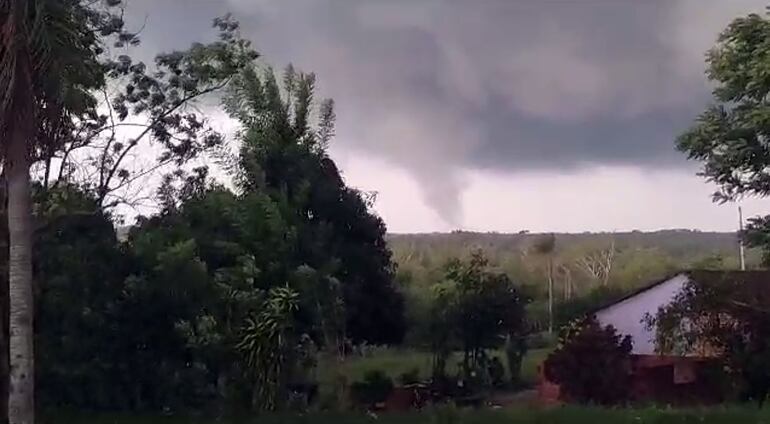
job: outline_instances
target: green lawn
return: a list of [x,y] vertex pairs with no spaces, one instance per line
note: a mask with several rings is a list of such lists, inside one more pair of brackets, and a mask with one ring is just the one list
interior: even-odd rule
[[547,409],[514,409],[495,411],[461,411],[451,408],[405,414],[382,415],[375,418],[360,414],[322,414],[267,416],[238,420],[210,420],[167,417],[163,418],[110,417],[81,419],[58,417],[54,420],[41,420],[42,423],[83,424],[253,424],[363,424],[367,423],[392,424],[565,424],[687,424],[691,423],[710,424],[757,424],[770,422],[770,413],[749,407],[737,408],[723,408],[695,410],[641,409],[606,409],[582,407],[564,407]]
[[[701,409],[671,409],[659,408],[609,409],[573,406],[546,408],[527,408],[523,406],[513,406],[500,410],[461,410],[451,407],[443,407],[405,414],[384,414],[374,417],[359,413],[312,413],[304,415],[282,415],[253,417],[236,420],[171,417],[151,417],[143,418],[111,415],[100,417],[76,418],[59,416],[38,420],[43,424],[246,424],[597,424],[733,424],[770,424],[770,409],[760,410],[750,406]],[[404,349],[379,349],[369,356],[350,359],[342,365],[342,372],[350,382],[360,380],[367,371],[375,369],[383,370],[395,379],[401,374],[415,368],[419,369],[422,377],[428,377],[432,359],[428,352]],[[537,365],[545,359],[550,349],[539,349],[528,352],[522,367],[522,378],[531,385],[536,381]],[[328,361],[321,361],[318,376],[324,390],[333,380],[333,370]]]
[[[396,381],[400,375],[414,369],[418,369],[422,378],[430,377],[431,365],[431,354],[428,352],[409,349],[378,349],[369,356],[350,358],[342,365],[342,373],[349,382],[361,380],[367,371],[376,370],[381,370],[387,374]],[[546,357],[550,349],[538,349],[529,351],[522,364],[522,380],[530,385],[536,383],[537,367]],[[318,379],[322,386],[333,382],[334,370],[330,361],[322,360],[318,372]],[[456,355],[453,361],[449,361],[449,373],[456,373],[456,365],[460,360],[460,356]],[[494,354],[505,363],[503,352],[498,352]]]
[[[171,417],[154,417],[142,418],[112,415],[101,417],[77,418],[58,416],[38,421],[43,424],[249,424],[598,424],[733,424],[770,424],[770,409],[762,410],[749,406],[700,409],[632,408],[611,409],[571,406],[548,408],[529,408],[518,405],[499,410],[461,410],[451,407],[443,407],[405,414],[384,414],[374,417],[359,413],[312,413],[304,415],[282,415],[253,417],[235,420]],[[395,379],[402,373],[417,367],[425,378],[430,372],[430,353],[412,350],[382,349],[367,357],[350,359],[343,364],[342,370],[349,382],[361,379],[366,371],[374,369],[383,370]],[[526,382],[535,383],[537,365],[547,356],[548,349],[531,350],[525,359],[522,369],[523,378]],[[323,360],[319,367],[319,379],[323,385],[330,383],[334,373],[328,363]]]

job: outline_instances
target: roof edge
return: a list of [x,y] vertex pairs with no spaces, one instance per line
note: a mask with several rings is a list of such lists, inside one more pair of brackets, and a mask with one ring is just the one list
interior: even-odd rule
[[660,285],[665,283],[674,278],[683,274],[688,275],[695,270],[681,270],[674,273],[667,274],[666,276],[649,284],[643,286],[628,293],[617,299],[610,301],[605,304],[588,311],[586,315],[591,316],[611,307],[643,293]]

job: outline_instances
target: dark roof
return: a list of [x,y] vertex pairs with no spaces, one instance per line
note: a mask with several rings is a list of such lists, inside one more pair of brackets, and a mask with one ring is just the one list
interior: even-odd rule
[[770,303],[770,270],[750,270],[746,271],[734,270],[685,270],[671,274],[659,280],[653,282],[599,307],[590,312],[589,315],[593,315],[603,310],[636,296],[668,281],[675,277],[683,274],[687,274],[691,280],[699,284],[717,284],[726,282],[739,283],[743,284],[757,296]]

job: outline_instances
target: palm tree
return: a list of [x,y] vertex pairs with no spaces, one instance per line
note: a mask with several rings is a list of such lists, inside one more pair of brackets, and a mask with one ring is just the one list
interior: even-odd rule
[[32,217],[30,175],[31,153],[43,140],[38,136],[43,128],[65,122],[71,112],[91,107],[89,90],[104,83],[103,71],[97,57],[100,51],[96,28],[108,18],[106,14],[96,12],[80,0],[0,0],[0,136],[2,140],[2,156],[7,185],[7,214],[9,234],[9,326],[10,382],[8,394],[8,423],[13,424],[34,424],[34,377],[33,330],[34,302],[32,286]]
[[30,4],[25,0],[3,0],[2,12],[3,17],[0,71],[0,93],[2,97],[0,121],[2,125],[3,147],[7,179],[9,246],[9,277],[10,319],[9,323],[10,377],[8,404],[8,419],[11,424],[34,423],[34,386],[32,262],[32,225],[29,166],[30,141],[33,137],[36,98],[32,95],[34,70],[29,15]]
[[555,234],[546,234],[535,241],[534,250],[540,255],[545,256],[547,261],[546,266],[546,275],[548,283],[548,333],[553,334],[554,312],[553,308],[554,304],[553,263],[553,257],[556,245]]

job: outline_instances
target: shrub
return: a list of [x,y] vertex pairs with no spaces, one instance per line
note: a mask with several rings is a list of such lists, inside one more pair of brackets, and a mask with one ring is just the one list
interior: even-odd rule
[[363,381],[353,383],[350,388],[351,392],[351,397],[354,402],[360,405],[371,407],[386,400],[393,390],[394,386],[392,379],[386,375],[382,370],[374,370],[365,373]]
[[488,367],[488,371],[491,384],[496,387],[500,386],[504,383],[505,377],[505,368],[503,364],[498,357],[493,357],[490,362]]
[[521,336],[518,337],[514,336],[509,336],[507,339],[504,350],[510,376],[510,382],[514,385],[518,384],[521,380],[521,370],[522,362],[528,347],[528,343],[526,338]]
[[403,373],[399,377],[399,381],[403,386],[415,384],[420,382],[420,372],[418,368],[413,368]]
[[[726,390],[722,393],[729,397],[737,395],[740,400],[757,402],[761,407],[770,394],[770,315],[767,310],[766,285],[764,273],[729,274],[704,271],[692,271],[689,276],[689,280],[671,302],[658,310],[655,315],[646,317],[648,328],[656,331],[656,350],[663,354],[686,354],[704,351],[716,353],[725,373],[720,379],[728,378],[733,386],[730,390]],[[730,387],[725,383],[724,390]]]
[[595,318],[592,317],[577,321],[563,329],[557,349],[548,357],[544,364],[546,377],[553,382],[559,384],[564,400],[605,405],[622,403],[628,399],[630,377],[629,362],[632,345],[630,336],[619,336],[613,326],[602,327]]

